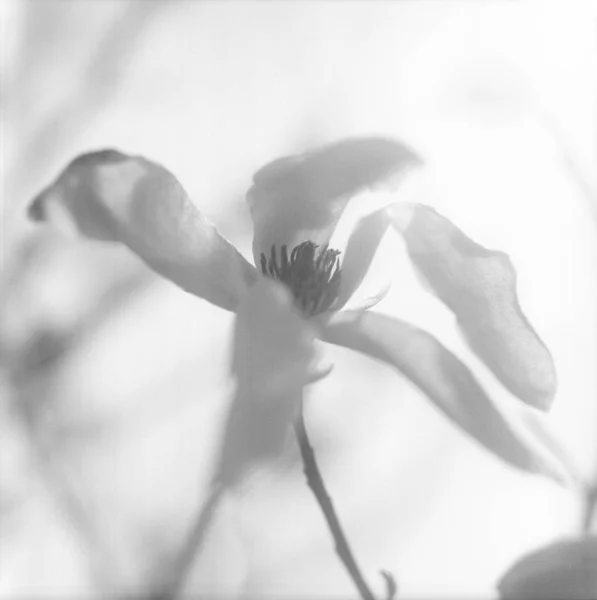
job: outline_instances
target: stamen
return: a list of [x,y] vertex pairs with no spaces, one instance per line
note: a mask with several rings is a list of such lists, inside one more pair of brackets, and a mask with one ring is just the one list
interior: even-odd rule
[[339,258],[340,251],[329,249],[327,244],[320,248],[317,244],[309,241],[296,246],[288,256],[287,246],[283,245],[280,250],[280,261],[277,260],[275,244],[271,248],[269,261],[264,253],[261,254],[260,261],[262,273],[287,285],[290,289],[298,305],[307,316],[312,316],[328,310],[337,298],[341,277]]

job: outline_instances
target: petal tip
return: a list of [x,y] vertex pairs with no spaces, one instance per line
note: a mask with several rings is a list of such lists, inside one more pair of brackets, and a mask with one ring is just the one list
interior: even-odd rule
[[395,228],[402,232],[406,231],[415,215],[415,207],[409,203],[395,203],[387,208],[387,213]]
[[553,389],[548,391],[539,391],[535,393],[532,397],[528,399],[528,402],[532,404],[532,406],[542,412],[549,412],[553,404],[557,390]]
[[107,164],[119,162],[132,158],[131,156],[123,153],[113,148],[105,148],[98,150],[93,150],[80,155],[73,159],[66,169],[88,166],[94,166],[100,164]]

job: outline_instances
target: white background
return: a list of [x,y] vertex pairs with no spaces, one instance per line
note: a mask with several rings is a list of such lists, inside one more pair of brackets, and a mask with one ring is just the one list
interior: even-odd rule
[[[596,18],[585,3],[517,2],[135,2],[42,0],[5,4],[3,35],[6,128],[3,145],[3,263],[12,264],[23,242],[40,233],[24,220],[24,206],[78,152],[110,146],[161,161],[178,176],[202,211],[250,258],[250,219],[242,198],[253,172],[270,159],[350,135],[379,134],[402,138],[426,158],[425,182],[405,187],[405,196],[436,205],[481,244],[509,252],[517,268],[522,307],[555,356],[561,386],[549,420],[585,474],[597,470],[597,317],[595,224],[587,201],[595,194],[596,82]],[[336,372],[312,391],[307,414],[314,445],[345,528],[368,579],[381,590],[378,568],[394,571],[405,597],[491,597],[497,577],[522,553],[578,528],[578,499],[550,482],[513,471],[456,431],[409,383],[384,367],[346,351],[328,349]],[[61,432],[54,447],[58,462],[88,506],[115,560],[118,584],[139,592],[175,548],[203,494],[230,388],[227,360],[232,316],[159,280],[155,280],[94,329],[70,354],[53,379],[55,387],[38,392],[52,396],[51,425]],[[275,597],[353,593],[296,460],[251,479],[236,506],[218,520],[193,585],[213,592]],[[85,570],[80,538],[37,473],[27,438],[7,423],[4,441],[3,487],[17,498],[2,538],[2,592],[86,593],[93,585]],[[17,344],[40,319],[67,323],[79,306],[93,303],[93,290],[118,269],[144,270],[123,251],[70,241],[56,260],[47,259],[25,292],[16,293],[3,318]],[[490,391],[505,395],[457,336],[452,316],[420,287],[403,254],[389,265],[398,278],[383,310],[427,328],[474,367]],[[94,274],[85,257],[103,267]]]

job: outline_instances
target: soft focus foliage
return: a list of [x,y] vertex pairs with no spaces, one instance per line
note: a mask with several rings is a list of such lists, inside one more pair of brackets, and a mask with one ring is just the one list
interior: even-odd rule
[[528,554],[515,563],[501,579],[498,585],[501,600],[592,600],[597,598],[597,536],[587,536],[583,538],[561,540]]

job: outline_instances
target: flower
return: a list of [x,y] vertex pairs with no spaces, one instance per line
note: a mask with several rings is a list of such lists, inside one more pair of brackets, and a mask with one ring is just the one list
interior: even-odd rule
[[[337,238],[337,227],[349,202],[362,192],[366,193],[372,188],[384,192],[396,187],[404,172],[421,163],[419,156],[402,144],[385,138],[349,139],[296,156],[279,159],[267,165],[256,173],[247,197],[254,225],[253,252],[255,264],[260,265],[263,273],[280,280],[290,278],[293,292],[301,292],[296,299],[308,316],[342,308],[352,296],[360,284],[378,245],[388,226],[388,221],[376,227],[369,226],[365,236],[354,231],[347,241],[348,245],[358,243],[358,253],[348,253],[331,243]],[[320,297],[314,288],[318,289],[324,296]],[[313,305],[314,300],[321,303],[317,306]],[[317,299],[308,295],[317,294]],[[354,267],[361,262],[360,268]]]
[[265,253],[261,253],[260,260],[262,274],[278,280],[291,290],[293,297],[304,315],[310,317],[330,310],[336,302],[341,281],[341,273],[338,255],[340,250],[330,249],[325,245],[320,248],[313,242],[307,240],[295,247],[289,255],[286,244],[281,246],[279,263],[276,254],[276,246],[272,245],[270,257],[266,257]]
[[[78,156],[30,205],[29,214],[35,220],[54,220],[91,238],[126,244],[152,268],[189,292],[233,312],[266,326],[267,314],[257,308],[268,303],[274,312],[290,315],[292,301],[299,316],[294,331],[373,356],[390,365],[412,381],[449,418],[488,449],[515,467],[563,480],[568,476],[564,466],[515,414],[507,414],[484,390],[469,368],[432,335],[405,322],[367,309],[383,296],[383,290],[355,311],[346,308],[368,271],[381,240],[388,230],[400,234],[416,269],[428,280],[430,289],[455,315],[468,344],[507,389],[531,406],[546,409],[553,399],[556,383],[554,366],[549,352],[524,315],[517,299],[515,270],[506,255],[480,246],[444,217],[428,206],[399,202],[399,180],[409,168],[424,164],[405,144],[386,138],[351,138],[298,155],[276,159],[257,172],[247,197],[254,226],[253,255],[257,269],[203,217],[173,174],[153,161],[107,149]],[[333,245],[340,220],[353,197],[372,190],[383,192],[384,205],[372,207],[348,234],[345,249]],[[259,369],[244,367],[246,382]],[[249,364],[258,359],[245,352]],[[237,374],[244,369],[236,359]]]

